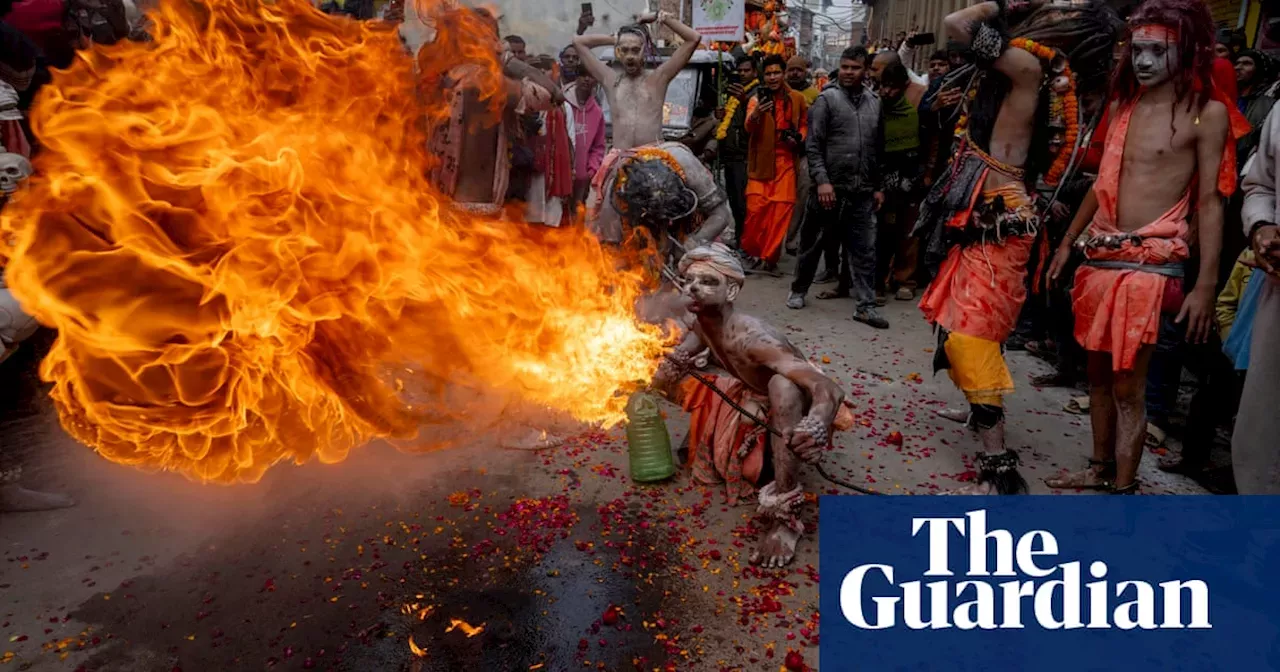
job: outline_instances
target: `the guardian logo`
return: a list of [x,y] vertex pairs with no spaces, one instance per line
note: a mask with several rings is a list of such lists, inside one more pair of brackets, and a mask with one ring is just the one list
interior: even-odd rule
[[[864,564],[847,573],[840,586],[839,603],[844,618],[858,629],[879,630],[897,627],[900,623],[913,630],[956,628],[963,630],[1019,629],[1036,626],[1046,629],[1211,629],[1208,584],[1202,580],[1169,580],[1155,585],[1139,580],[1110,581],[1105,561],[1055,563],[1059,550],[1056,537],[1046,530],[1035,530],[1015,538],[1009,530],[987,528],[987,511],[975,510],[960,518],[912,518],[911,536],[928,539],[928,568],[923,577],[940,577],[930,581],[913,580],[899,583],[892,564]],[[959,581],[949,561],[949,543],[968,540],[968,564]]]

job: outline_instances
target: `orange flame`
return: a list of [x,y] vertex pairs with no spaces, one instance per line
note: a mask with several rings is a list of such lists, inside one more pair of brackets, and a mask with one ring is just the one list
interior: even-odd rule
[[414,641],[411,634],[408,640],[409,646],[412,653],[419,658],[426,657],[427,653],[425,649],[420,648]]
[[[479,23],[454,20],[439,38],[449,49],[426,48],[416,65],[386,28],[324,16],[304,0],[164,1],[154,14],[156,42],[95,49],[53,80],[34,106],[33,125],[46,151],[36,160],[37,176],[1,215],[9,285],[24,307],[60,335],[41,369],[67,431],[112,461],[219,482],[255,481],[277,461],[340,461],[355,447],[375,437],[414,437],[424,426],[464,422],[445,399],[458,385],[501,393],[590,422],[619,422],[628,390],[650,379],[667,341],[657,328],[637,322],[632,306],[647,284],[638,273],[616,271],[617,261],[581,230],[550,230],[459,215],[429,185],[425,132],[448,113],[438,87],[414,88],[465,58],[491,72],[491,95],[501,91],[496,56]],[[422,387],[425,398],[405,400],[397,375]]]
[[472,626],[464,621],[459,619],[450,619],[450,626],[446,629],[446,633],[452,632],[456,629],[460,629],[467,638],[471,638],[484,632],[484,624],[477,626]]

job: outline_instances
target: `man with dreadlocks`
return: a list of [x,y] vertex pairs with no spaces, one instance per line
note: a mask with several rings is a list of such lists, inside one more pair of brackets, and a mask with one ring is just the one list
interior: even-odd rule
[[[1248,131],[1248,124],[1227,94],[1216,89],[1212,75],[1213,40],[1211,15],[1202,0],[1147,0],[1129,19],[1132,34],[1115,77],[1110,126],[1098,178],[1055,256],[1049,278],[1056,280],[1076,246],[1086,257],[1074,279],[1075,337],[1088,352],[1094,449],[1087,470],[1048,480],[1050,487],[1099,489],[1123,495],[1135,491],[1147,424],[1145,394],[1148,367],[1155,349],[1163,314],[1175,314],[1190,343],[1205,343],[1212,327],[1223,223],[1223,199],[1235,192],[1237,168],[1232,140]],[[1197,221],[1200,263],[1195,287],[1184,293],[1185,262],[1191,258],[1191,219]]]
[[678,390],[682,406],[692,414],[689,439],[692,478],[701,485],[724,485],[730,506],[756,492],[756,485],[763,485],[758,494],[759,512],[770,520],[750,558],[752,563],[775,569],[791,562],[804,527],[796,513],[805,496],[799,477],[800,462],[817,463],[831,444],[832,429],[849,429],[854,419],[843,405],[844,392],[788,340],[781,329],[736,310],[735,303],[745,280],[745,270],[734,253],[721,243],[691,249],[679,262],[685,300],[696,320],[682,343],[669,355],[655,378],[654,389],[664,389],[681,380],[701,353],[712,352],[728,375],[705,375],[685,380]]
[[665,142],[614,153],[596,177],[593,189],[600,197],[593,199],[589,207],[588,218],[593,230],[603,243],[619,244],[631,238],[638,227],[646,230],[664,259],[672,251],[671,239],[688,242],[691,247],[714,241],[734,219],[726,196],[709,170],[686,145],[678,142]]
[[1101,0],[1016,1],[983,2],[948,16],[945,21],[950,38],[973,51],[977,63],[952,76],[970,81],[963,115],[957,125],[952,164],[924,201],[915,232],[926,240],[926,262],[941,266],[919,305],[927,319],[939,328],[936,370],[946,368],[969,402],[968,410],[943,412],[946,418],[967,422],[978,430],[983,450],[976,460],[978,479],[964,494],[1012,494],[1026,491],[1026,483],[1017,470],[1018,456],[1005,446],[1003,399],[1014,387],[1000,348],[1014,327],[1027,293],[1027,269],[1041,223],[1033,196],[1039,179],[1072,147],[1067,142],[1056,157],[1050,154],[1049,96],[1067,94],[1097,82],[1109,71],[1118,18]]

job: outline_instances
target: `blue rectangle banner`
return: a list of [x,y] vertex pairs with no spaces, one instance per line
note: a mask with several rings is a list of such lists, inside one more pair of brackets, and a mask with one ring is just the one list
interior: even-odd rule
[[991,670],[1079,671],[1094,670],[1280,670],[1280,497],[1153,496],[1149,497],[826,497],[820,499],[821,627],[820,665],[823,672],[913,670],[946,671]]

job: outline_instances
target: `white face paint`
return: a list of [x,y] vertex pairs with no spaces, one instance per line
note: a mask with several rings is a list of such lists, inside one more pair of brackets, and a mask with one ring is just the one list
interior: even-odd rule
[[735,301],[741,289],[741,284],[725,275],[710,264],[702,262],[694,262],[684,272],[684,290],[690,301],[688,308],[690,312],[697,314],[709,309],[714,312]]
[[1132,59],[1135,76],[1141,86],[1150,88],[1158,86],[1170,80],[1175,72],[1179,58],[1178,47],[1163,39],[1145,39],[1135,36],[1132,42]]

